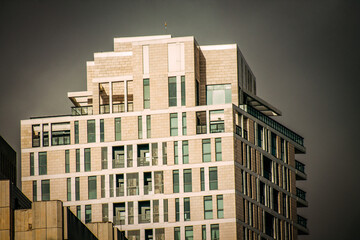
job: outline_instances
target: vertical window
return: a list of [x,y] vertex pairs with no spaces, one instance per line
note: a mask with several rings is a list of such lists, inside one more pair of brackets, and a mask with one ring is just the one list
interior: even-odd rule
[[127,81],[127,111],[129,112],[133,112],[133,91],[134,93],[133,88],[133,81]]
[[70,163],[69,154],[69,150],[65,150],[65,173],[69,173],[70,171]]
[[167,165],[167,142],[163,142],[162,145],[162,153],[163,161],[163,165]]
[[147,134],[147,138],[151,138],[151,117],[152,116],[148,115],[146,117],[146,122]]
[[179,198],[176,198],[175,201],[175,218],[176,222],[180,221],[180,207]]
[[112,174],[110,175],[109,176],[109,185],[110,197],[114,197],[114,178]]
[[159,222],[159,200],[153,200],[153,221],[154,223]]
[[196,102],[196,106],[199,106],[200,104],[200,84],[198,80],[196,78],[195,84],[196,82],[195,89],[195,94],[196,94],[195,98]]
[[76,149],[76,172],[80,172],[80,149]]
[[174,230],[174,240],[181,240],[181,239],[180,236],[181,238],[180,231],[180,227],[175,227]]
[[144,109],[149,109],[150,107],[150,86],[149,79],[143,79],[143,105]]
[[179,193],[179,170],[173,170],[173,193]]
[[100,119],[100,142],[104,142],[104,119]]
[[41,129],[39,124],[37,125],[32,125],[32,147],[40,147],[40,135]]
[[91,153],[90,148],[86,148],[85,150],[84,148],[84,158],[85,162],[84,163],[86,173],[87,171],[91,171]]
[[205,196],[204,199],[204,219],[211,219],[213,218],[212,201],[212,196]]
[[74,138],[75,144],[77,144],[79,143],[79,123],[80,122],[76,121],[74,123],[75,140]]
[[164,222],[168,222],[168,199],[163,199],[163,204],[164,218]]
[[67,178],[67,201],[71,201],[71,178]]
[[138,139],[142,139],[143,138],[142,129],[142,116],[138,116]]
[[97,197],[97,183],[96,176],[89,176],[88,179],[88,199],[96,199]]
[[41,196],[42,196],[41,200],[44,201],[50,200],[50,180],[41,180]]
[[209,170],[209,189],[212,190],[217,190],[218,188],[218,180],[217,171],[217,167],[210,167]]
[[210,162],[211,160],[211,146],[210,139],[203,139],[202,142],[202,158],[203,162]]
[[281,149],[280,154],[280,159],[283,160],[284,160],[285,146],[284,139],[281,138],[281,142],[280,145]]
[[101,198],[105,198],[105,175],[101,175]]
[[191,218],[190,213],[190,199],[189,197],[185,197],[184,200],[184,221],[190,221]]
[[225,131],[224,116],[224,110],[212,110],[214,111],[210,111],[210,133],[216,133],[223,132]]
[[107,147],[102,147],[101,150],[101,161],[102,169],[106,169],[108,168],[107,153]]
[[170,136],[178,136],[178,114],[176,113],[171,113],[170,116]]
[[80,179],[81,178],[77,177],[75,179],[75,200],[78,201],[80,200]]
[[49,124],[43,124],[43,144],[44,148],[45,146],[49,146]]
[[78,220],[79,219],[81,219],[81,206],[76,206],[76,211]]
[[224,218],[224,214],[223,199],[223,195],[217,195],[217,218]]
[[127,145],[127,167],[133,167],[133,146],[131,145]]
[[186,97],[185,82],[185,76],[181,76],[181,105],[184,106],[186,105]]
[[185,240],[193,240],[193,226],[186,226],[185,229]]
[[95,126],[95,120],[87,120],[87,133],[88,143],[92,143],[96,141]]
[[128,202],[128,224],[134,224],[134,203],[132,202]]
[[47,152],[39,152],[38,156],[39,170],[39,175],[46,175],[47,173]]
[[258,142],[257,140],[257,144],[261,149],[263,145],[263,127],[261,125],[257,125],[257,138]]
[[271,132],[271,153],[275,158],[277,154],[276,153],[276,134],[275,134]]
[[33,189],[33,202],[37,201],[37,181],[35,181],[37,180],[33,181],[33,187],[32,185]]
[[176,140],[174,143],[174,164],[178,164],[178,143]]
[[169,107],[173,106],[177,106],[177,90],[176,81],[176,77],[169,77],[168,80],[168,91],[169,103]]
[[210,85],[206,86],[206,93],[207,101],[207,105],[211,105],[222,104],[231,103],[231,84],[225,84],[221,85]]
[[186,140],[187,141],[182,141],[182,159],[183,164],[185,164],[189,163],[189,152],[188,141]]
[[34,176],[34,153],[30,153],[30,176]]
[[219,234],[219,224],[211,224],[211,240],[218,240],[220,239]]
[[182,135],[187,135],[187,125],[186,112],[183,112],[182,115]]
[[215,141],[215,153],[216,161],[221,161],[222,159],[222,147],[221,138],[216,138]]
[[204,168],[201,168],[200,171],[200,177],[201,191],[205,191],[205,175]]
[[202,225],[202,240],[206,240],[206,225]]
[[121,118],[115,118],[115,141],[120,141],[121,139]]
[[191,169],[184,169],[183,178],[184,176],[184,192],[192,192],[192,173]]
[[92,218],[91,213],[91,205],[85,205],[85,223],[87,223],[91,222]]
[[108,204],[106,203],[104,204],[102,204],[102,222],[107,222],[109,221],[108,214]]

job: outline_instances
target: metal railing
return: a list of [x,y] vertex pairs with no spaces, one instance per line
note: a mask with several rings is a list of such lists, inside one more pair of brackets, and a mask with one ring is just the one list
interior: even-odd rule
[[82,115],[92,115],[93,113],[93,107],[91,106],[77,106],[79,107],[74,107],[70,108],[72,109],[72,114],[73,116]]
[[150,214],[139,214],[138,217],[139,223],[150,223],[151,219]]
[[118,113],[125,112],[125,104],[123,103],[119,103],[121,104],[113,104],[113,113]]
[[305,164],[302,163],[296,160],[295,161],[295,168],[300,171],[300,172],[305,173]]
[[140,166],[150,166],[150,157],[138,157],[137,160],[137,165]]
[[223,132],[225,131],[224,122],[222,121],[223,122],[211,123],[210,121],[210,133],[218,133]]
[[298,188],[296,188],[296,196],[299,197],[299,198],[304,200],[305,202],[306,200],[306,192]]
[[197,125],[196,128],[196,134],[206,134],[206,125]]
[[299,215],[297,215],[297,220],[298,224],[306,228],[307,228],[307,219]]
[[100,110],[100,114],[106,114],[110,113],[110,105],[108,104],[102,104],[104,105],[99,105],[100,109],[98,110]]

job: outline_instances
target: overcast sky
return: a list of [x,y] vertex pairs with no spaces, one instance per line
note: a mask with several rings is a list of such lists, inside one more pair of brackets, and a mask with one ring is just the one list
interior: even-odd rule
[[298,182],[298,186],[307,191],[308,209],[300,209],[299,213],[308,218],[309,236],[299,239],[356,239],[360,213],[359,201],[360,193],[360,157],[354,153],[359,145],[359,102],[360,50],[360,1],[332,0],[272,1],[266,0],[232,1],[221,0],[215,1],[75,1],[35,1],[1,0],[0,6],[0,133],[20,154],[20,120],[35,116],[70,114],[70,102],[67,98],[67,92],[86,90],[86,61],[92,61],[94,52],[113,51],[113,37],[122,37],[165,34],[164,21],[168,24],[167,33],[176,36],[194,36],[200,45],[237,43],[257,78],[258,95],[284,112],[278,120],[304,137],[307,154],[296,157],[306,164],[307,182]]

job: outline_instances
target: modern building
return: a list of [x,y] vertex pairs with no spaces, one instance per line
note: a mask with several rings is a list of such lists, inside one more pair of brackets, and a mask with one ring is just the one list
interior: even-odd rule
[[308,206],[304,191],[296,187],[296,180],[306,180],[303,163],[296,160],[296,154],[305,154],[304,139],[275,120],[282,112],[256,95],[256,82],[253,74],[236,44],[205,46],[200,46],[193,37],[179,37],[173,38],[169,35],[114,39],[114,51],[95,53],[93,61],[87,62],[87,90],[67,93],[73,104],[72,114],[68,116],[37,117],[21,121],[22,191],[32,200],[62,200],[65,206],[69,206],[83,222],[111,221],[130,239],[297,239],[300,234],[308,234],[306,219],[298,215],[298,208]]

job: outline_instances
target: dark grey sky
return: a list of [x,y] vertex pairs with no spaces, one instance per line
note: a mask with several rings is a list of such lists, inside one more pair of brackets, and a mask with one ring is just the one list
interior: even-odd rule
[[175,36],[195,36],[200,45],[237,43],[257,78],[258,95],[282,110],[284,116],[278,120],[305,137],[307,154],[297,157],[306,164],[308,182],[298,184],[308,193],[309,208],[298,212],[309,219],[310,236],[300,239],[355,239],[360,213],[359,201],[360,193],[360,157],[354,153],[360,142],[358,125],[360,118],[358,102],[360,52],[360,1],[339,0],[297,1],[293,0],[273,1],[265,0],[237,1],[97,1],[37,1],[1,0],[0,8],[0,134],[20,153],[19,130],[20,120],[35,116],[70,113],[70,102],[66,97],[68,91],[86,90],[86,61],[93,59],[93,52],[112,51],[114,37],[164,34],[164,20],[168,22],[168,34]]

